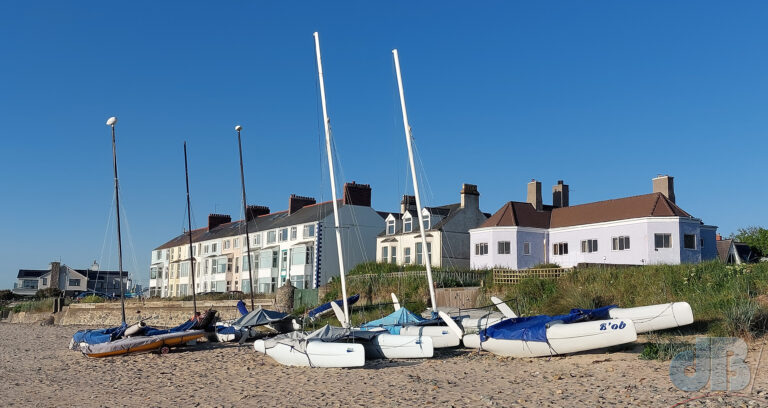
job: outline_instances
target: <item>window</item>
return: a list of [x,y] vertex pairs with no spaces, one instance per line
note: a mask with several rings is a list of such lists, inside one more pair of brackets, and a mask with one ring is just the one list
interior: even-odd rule
[[272,268],[277,268],[278,266],[278,251],[272,251]]
[[309,265],[313,264],[314,260],[314,247],[308,247],[306,248],[305,257],[305,264]]
[[234,271],[236,274],[239,273],[240,262],[240,258],[239,257],[235,257],[235,262],[234,260],[235,267],[235,271]]
[[257,233],[253,235],[253,241],[255,246],[260,246],[261,244],[261,233]]
[[422,243],[418,242],[416,245],[415,250],[416,264],[421,265],[423,264],[423,250]]
[[498,254],[510,254],[510,249],[511,251],[510,245],[510,241],[499,241],[498,244]]
[[208,274],[209,269],[210,265],[210,259],[206,259],[205,265],[204,268],[204,274]]
[[391,246],[390,249],[390,253],[391,257],[390,257],[392,265],[393,264],[397,264],[397,249],[395,246]]
[[411,218],[406,218],[408,219],[404,219],[404,232],[410,232],[412,231],[413,219]]
[[313,237],[315,234],[315,227],[314,223],[309,225],[304,225],[303,230],[303,236],[304,238]]
[[553,244],[553,251],[554,255],[564,255],[568,254],[568,245],[567,241],[562,243],[557,243]]
[[28,289],[37,289],[38,287],[38,281],[36,280],[23,280],[22,285],[23,288]]
[[225,240],[223,243],[223,249],[229,249],[230,247],[230,240]]
[[684,248],[687,249],[696,249],[696,236],[693,234],[684,234]]
[[388,255],[388,246],[383,246],[381,249],[381,260],[383,263],[387,263],[388,261],[389,256]]
[[391,235],[395,233],[395,220],[389,220],[387,223],[387,235]]
[[212,249],[210,250],[213,252],[217,252],[217,243],[213,243],[211,246]]
[[425,231],[430,229],[431,223],[430,216],[428,215],[423,215],[423,227]]
[[297,237],[297,228],[298,227],[294,226],[290,228],[290,238],[291,240],[295,240]]
[[[231,272],[232,270],[232,265],[233,261],[232,258],[227,258],[226,271],[227,272]],[[228,285],[229,287],[229,284]]]
[[151,267],[150,272],[150,279],[157,279],[157,267]]
[[203,248],[203,252],[204,254],[208,254],[209,252],[209,245],[205,245]]
[[44,286],[48,285],[48,279],[46,278],[42,278],[42,285]]
[[267,242],[268,244],[275,243],[276,241],[276,231],[274,230],[267,232]]
[[612,249],[615,251],[626,250],[630,249],[630,237],[626,236],[621,236],[619,237],[613,237],[612,240]]
[[233,243],[233,247],[235,248],[239,248],[239,238],[234,238]]
[[185,263],[181,264],[180,275],[178,276],[183,277],[188,277],[189,275],[189,263]]
[[597,252],[598,248],[597,240],[595,239],[590,239],[586,240],[582,240],[581,243],[581,252],[584,253],[588,253]]
[[278,236],[278,241],[280,242],[287,241],[288,239],[288,228],[284,228],[280,230]]
[[411,249],[410,247],[406,247],[405,249],[404,247],[404,263],[406,264],[410,264],[411,260]]
[[477,243],[475,246],[475,254],[478,255],[484,255],[488,254],[488,244],[486,243]]
[[654,234],[655,240],[655,249],[666,248],[671,248],[671,234],[662,234],[656,233],[658,234]]
[[530,255],[531,251],[531,249],[530,242],[524,242],[523,245],[523,254],[526,255]]
[[79,279],[69,279],[69,286],[79,287],[80,285],[81,280]]

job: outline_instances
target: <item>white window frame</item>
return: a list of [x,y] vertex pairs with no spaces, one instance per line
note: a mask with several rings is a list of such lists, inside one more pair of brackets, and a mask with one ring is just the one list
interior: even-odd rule
[[558,256],[566,255],[569,253],[568,242],[556,242],[558,243],[553,243],[553,255]]
[[406,233],[412,232],[413,228],[413,218],[411,217],[409,218],[404,218],[403,223],[404,223],[403,230]]
[[396,228],[396,220],[390,220],[388,221],[387,222],[387,228],[386,233],[387,235],[391,235],[395,234]]
[[511,254],[511,242],[509,241],[498,241],[497,244],[497,253],[500,255],[506,255]]
[[[665,249],[672,249],[672,233],[654,233],[654,250]],[[661,246],[657,240],[657,239],[661,238]]]
[[623,235],[625,236],[620,236],[612,237],[611,241],[612,243],[611,247],[613,251],[623,251],[631,249],[630,242],[630,236]]
[[476,243],[475,246],[475,255],[480,256],[487,255],[488,253],[488,244],[487,242],[483,242],[481,243]]
[[597,239],[587,239],[581,241],[581,252],[584,253],[593,253],[598,251],[598,246]]
[[523,242],[523,255],[528,255],[528,257],[531,253],[531,243],[526,241],[527,242]]

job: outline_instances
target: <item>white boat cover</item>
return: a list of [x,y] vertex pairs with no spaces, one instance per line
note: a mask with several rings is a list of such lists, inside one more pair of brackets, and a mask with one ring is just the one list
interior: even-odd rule
[[311,333],[296,331],[278,335],[264,340],[265,349],[273,348],[279,344],[290,346],[298,351],[304,353],[308,342],[312,341],[335,342],[342,339],[351,338],[360,338],[365,340],[369,340],[383,333],[389,333],[385,331],[378,332],[374,331],[352,330],[350,329],[326,325],[321,328]]

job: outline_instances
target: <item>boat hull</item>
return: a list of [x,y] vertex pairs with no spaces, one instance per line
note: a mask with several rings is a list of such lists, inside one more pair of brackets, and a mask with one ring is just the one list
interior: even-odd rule
[[481,330],[486,328],[494,324],[501,322],[505,318],[501,317],[484,317],[480,318],[465,318],[461,319],[460,324],[465,334],[477,333]]
[[667,329],[692,324],[694,320],[693,312],[689,304],[685,302],[675,302],[673,303],[661,304],[630,308],[615,308],[610,310],[609,314],[611,318],[620,319],[629,319],[633,321],[637,333],[647,333],[645,332]]
[[359,367],[364,366],[365,360],[365,350],[362,344],[331,342],[325,342],[317,340],[307,342],[306,350],[303,352],[287,344],[283,344],[279,343],[272,347],[266,349],[264,340],[256,340],[254,343],[254,349],[258,352],[265,354],[280,364],[288,366],[318,367],[331,368],[342,368]]
[[413,336],[426,336],[432,338],[433,348],[441,348],[456,347],[461,343],[461,339],[446,326],[403,326],[400,331],[400,335]]
[[365,341],[361,343],[365,349],[365,355],[366,359],[375,359],[379,358],[394,359],[402,359],[431,358],[434,354],[433,340],[430,336],[393,335],[386,333],[374,337],[369,341]]
[[189,342],[197,340],[205,335],[205,331],[201,330],[192,330],[188,331],[164,334],[152,336],[142,336],[130,337],[109,342],[96,344],[81,343],[81,350],[87,357],[100,358],[128,354],[150,352],[165,347],[171,347],[183,345]]
[[489,338],[481,344],[479,335],[475,334],[464,336],[464,346],[471,348],[480,348],[501,356],[520,357],[540,357],[579,352],[613,346],[631,342],[637,339],[634,323],[629,319],[611,319],[565,324],[554,324],[546,330],[547,342],[500,339]]

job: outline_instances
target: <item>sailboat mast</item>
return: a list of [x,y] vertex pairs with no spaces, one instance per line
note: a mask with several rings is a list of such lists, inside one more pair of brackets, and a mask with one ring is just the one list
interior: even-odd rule
[[197,316],[196,294],[195,281],[194,266],[193,245],[191,219],[191,210],[189,186],[187,151],[186,140],[183,145],[184,147],[185,179],[186,179],[186,194],[187,204],[188,224],[189,250],[191,283],[193,300],[194,316]]
[[111,127],[113,157],[114,179],[115,192],[116,214],[117,231],[118,251],[118,267],[120,287],[121,307],[122,322],[125,324],[126,320],[124,300],[123,274],[122,259],[121,231],[119,200],[119,186],[117,166],[116,153],[115,130],[115,125],[117,122],[117,117],[112,117],[107,120],[107,125]]
[[407,145],[411,172],[416,202],[419,223],[419,227],[423,253],[425,254],[427,275],[431,302],[433,312],[437,312],[437,308],[432,274],[430,254],[427,245],[421,203],[412,147],[412,131],[408,119],[405,100],[398,54],[397,48],[392,50],[394,58],[402,111],[403,121]]
[[335,227],[336,241],[338,252],[340,274],[343,304],[344,317],[346,321],[342,323],[345,327],[349,325],[349,316],[343,258],[340,223],[338,213],[338,207],[334,169],[331,142],[330,122],[327,111],[325,90],[320,49],[319,35],[316,31],[314,34],[317,63],[320,90],[324,123],[326,149],[329,167],[332,198]]
[[237,132],[239,152],[240,168],[243,207],[247,255],[249,271],[250,298],[251,302],[251,310],[255,310],[253,277],[252,268],[252,259],[250,247],[250,240],[248,226],[248,217],[246,196],[246,192],[244,182],[244,177],[242,153],[241,134],[240,134],[242,126],[238,125],[234,127]]

